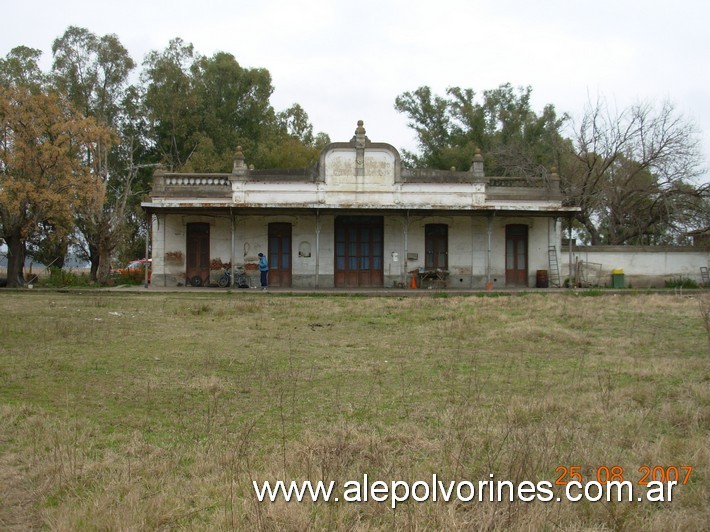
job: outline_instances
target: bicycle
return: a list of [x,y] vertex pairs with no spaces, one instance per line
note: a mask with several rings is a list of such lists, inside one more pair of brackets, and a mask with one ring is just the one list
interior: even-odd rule
[[[243,269],[235,269],[234,286],[240,288],[251,288],[251,282],[249,276],[245,273]],[[223,273],[218,282],[219,287],[223,288],[227,287],[231,285],[231,281],[232,273],[229,268],[225,268]]]

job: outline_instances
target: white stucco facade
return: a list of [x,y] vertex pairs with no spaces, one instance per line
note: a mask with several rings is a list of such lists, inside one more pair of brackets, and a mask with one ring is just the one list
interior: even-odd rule
[[266,254],[272,264],[271,277],[282,286],[316,288],[347,286],[391,287],[411,285],[411,277],[420,272],[442,272],[445,288],[535,286],[537,270],[547,270],[550,246],[560,250],[560,220],[574,211],[563,207],[555,174],[547,181],[484,177],[482,157],[477,153],[470,172],[402,169],[398,151],[389,144],[369,142],[360,123],[351,142],[331,144],[322,151],[317,168],[300,171],[284,170],[249,170],[241,154],[237,153],[232,174],[174,174],[156,170],[151,200],[143,204],[152,219],[153,283],[163,287],[192,283],[214,283],[222,264],[245,268],[256,279],[255,265],[260,251]]

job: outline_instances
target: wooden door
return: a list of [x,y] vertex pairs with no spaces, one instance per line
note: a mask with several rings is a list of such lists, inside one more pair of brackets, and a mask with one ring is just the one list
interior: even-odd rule
[[425,270],[448,270],[448,226],[445,224],[427,224],[425,227]]
[[291,287],[292,283],[292,227],[290,223],[270,223],[268,226],[268,260],[269,264],[268,285],[276,287]]
[[527,225],[515,225],[506,225],[506,286],[528,286],[528,229]]
[[335,229],[335,276],[334,283],[336,287],[380,287],[384,285],[383,235],[383,217],[355,216],[342,216],[336,218]]
[[210,227],[208,223],[188,223],[187,228],[186,249],[187,253],[186,274],[186,283],[195,286],[203,286],[209,283],[210,249]]

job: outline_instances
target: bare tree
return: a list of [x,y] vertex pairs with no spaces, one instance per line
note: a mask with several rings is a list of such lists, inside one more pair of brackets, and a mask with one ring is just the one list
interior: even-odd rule
[[676,111],[672,104],[665,102],[659,107],[649,104],[638,104],[618,112],[612,112],[602,99],[588,106],[579,122],[572,121],[571,141],[565,145],[561,159],[563,181],[561,185],[569,203],[582,209],[577,218],[586,231],[592,244],[656,243],[674,230],[698,204],[700,191],[694,182],[702,173],[698,135],[693,124]]

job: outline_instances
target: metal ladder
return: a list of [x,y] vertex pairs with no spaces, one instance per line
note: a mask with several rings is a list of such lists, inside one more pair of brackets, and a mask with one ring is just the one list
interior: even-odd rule
[[702,284],[707,287],[710,286],[710,276],[709,272],[708,267],[700,267],[701,276]]
[[551,286],[559,287],[561,286],[560,281],[559,265],[555,246],[549,246],[548,251],[549,273],[549,282]]

